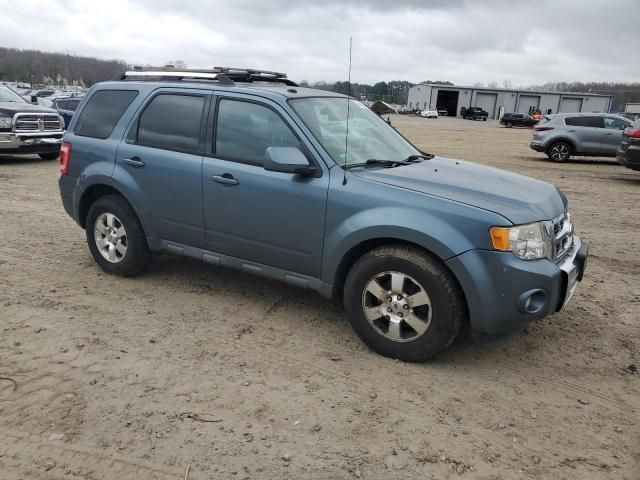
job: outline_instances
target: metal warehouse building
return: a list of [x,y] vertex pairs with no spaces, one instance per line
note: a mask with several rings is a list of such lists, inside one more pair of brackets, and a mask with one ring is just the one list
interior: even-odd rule
[[430,109],[447,110],[448,116],[459,116],[461,107],[481,107],[489,113],[489,118],[498,118],[501,113],[528,113],[533,110],[539,110],[544,114],[588,112],[607,112],[611,109],[612,97],[598,94],[569,92],[551,92],[494,88],[449,86],[430,84],[423,84],[412,87],[409,91],[407,106],[411,109]]

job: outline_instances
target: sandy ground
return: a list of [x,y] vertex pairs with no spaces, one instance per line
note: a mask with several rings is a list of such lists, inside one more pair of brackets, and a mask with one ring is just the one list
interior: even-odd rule
[[357,479],[640,479],[640,327],[640,240],[639,235],[640,175],[617,165],[613,159],[582,159],[558,166],[528,149],[529,129],[502,129],[494,122],[392,117],[393,124],[426,151],[492,165],[556,183],[568,195],[577,231],[592,245],[587,275],[567,310],[541,322],[507,344],[488,351],[462,341],[436,360],[425,364],[406,364],[371,354],[351,332],[341,308],[313,293],[185,259],[163,256],[138,278],[120,279],[101,273],[89,255],[82,230],[63,212],[57,189],[57,164],[27,157],[0,159],[0,479],[184,479],[219,479]]

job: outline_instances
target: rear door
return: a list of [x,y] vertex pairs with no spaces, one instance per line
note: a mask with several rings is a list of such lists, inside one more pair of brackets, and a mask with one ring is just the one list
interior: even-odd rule
[[[329,174],[325,167],[315,160],[303,134],[280,105],[267,99],[248,95],[226,93],[217,100],[211,152],[205,156],[202,175],[207,249],[222,254],[311,276],[319,276],[320,270]],[[300,148],[318,168],[318,176],[303,176],[286,173],[266,171],[263,167],[265,149],[270,146],[294,146]]]
[[602,136],[603,151],[608,154],[614,155],[621,144],[624,129],[631,126],[631,122],[615,117],[604,117],[604,128]]
[[602,141],[602,135],[604,127],[603,116],[575,116],[575,117],[565,117],[565,123],[568,135],[572,138],[577,148],[578,153],[596,154],[604,152]]
[[205,139],[204,134],[210,96],[209,92],[187,89],[159,89],[149,96],[130,125],[125,139],[118,147],[113,177],[131,197],[132,203],[137,206],[138,212],[145,220],[145,226],[149,227],[147,234],[157,239],[167,240],[200,248],[204,247],[204,237],[201,172]]

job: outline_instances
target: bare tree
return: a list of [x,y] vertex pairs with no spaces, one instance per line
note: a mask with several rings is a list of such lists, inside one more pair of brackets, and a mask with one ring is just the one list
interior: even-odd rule
[[508,89],[512,89],[513,87],[512,81],[508,79],[504,79],[506,80],[503,80],[503,88]]
[[490,88],[498,88],[499,85],[497,81],[491,81],[486,85]]
[[188,68],[188,66],[186,62],[182,60],[177,59],[175,60],[171,60],[167,62],[168,65],[172,65],[177,69],[184,69]]

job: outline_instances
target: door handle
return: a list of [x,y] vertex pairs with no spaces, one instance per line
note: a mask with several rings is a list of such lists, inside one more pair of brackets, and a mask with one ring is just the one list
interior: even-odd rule
[[575,130],[567,130],[568,132],[572,132],[573,133],[577,131]]
[[613,135],[613,133],[605,133],[602,135]]
[[123,161],[127,164],[135,168],[140,168],[145,166],[145,163],[142,161],[137,157],[134,157],[130,158],[125,158]]
[[237,185],[240,183],[230,174],[226,173],[222,175],[215,175],[211,177],[213,181],[214,181],[223,185],[228,186],[232,186]]

